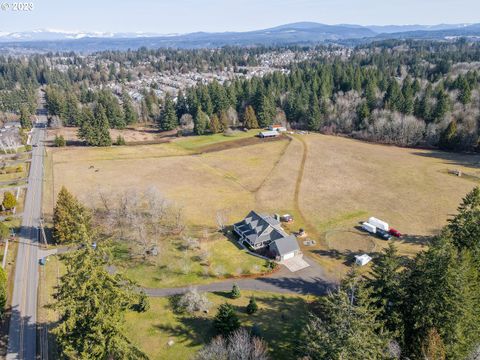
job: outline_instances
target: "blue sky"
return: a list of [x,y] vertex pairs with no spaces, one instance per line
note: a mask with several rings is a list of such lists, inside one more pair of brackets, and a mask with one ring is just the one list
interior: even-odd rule
[[[162,33],[183,33],[197,31],[241,31],[265,28],[286,23],[301,21],[313,21],[331,24],[347,23],[352,24],[410,24],[467,23],[480,22],[480,0],[474,0],[245,0],[83,0],[32,0],[36,9],[28,13],[13,13],[0,10],[0,32],[26,31],[45,28],[66,30],[128,32],[140,31]],[[0,0],[0,2],[13,2],[19,0]]]

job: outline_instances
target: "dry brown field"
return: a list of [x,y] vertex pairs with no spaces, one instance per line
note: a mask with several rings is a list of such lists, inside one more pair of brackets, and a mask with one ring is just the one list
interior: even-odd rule
[[[200,146],[194,154],[191,150],[192,139],[183,139],[167,144],[101,149],[78,147],[48,150],[45,210],[51,213],[55,195],[63,184],[88,205],[92,205],[96,192],[114,193],[130,188],[144,189],[155,185],[167,198],[182,206],[189,224],[204,226],[215,226],[215,212],[227,209],[230,222],[238,221],[251,209],[273,213],[292,213],[296,222],[286,227],[292,231],[304,226],[310,238],[317,241],[317,246],[302,248],[328,269],[332,275],[341,276],[345,270],[345,259],[355,253],[380,251],[387,243],[367,235],[356,229],[361,221],[373,216],[383,219],[408,236],[402,241],[395,240],[404,255],[413,255],[425,246],[427,237],[437,233],[455,211],[462,197],[479,182],[476,176],[480,175],[480,155],[459,154],[377,145],[340,137],[311,134],[293,136],[291,140],[258,143],[248,146],[222,146],[216,151],[209,139],[199,139],[199,144],[208,143],[208,152],[202,153]],[[458,177],[448,174],[448,169],[460,169],[469,176]]]

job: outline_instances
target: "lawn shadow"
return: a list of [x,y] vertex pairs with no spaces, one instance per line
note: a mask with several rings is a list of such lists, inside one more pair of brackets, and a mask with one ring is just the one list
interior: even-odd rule
[[419,156],[429,158],[435,158],[443,160],[449,165],[454,166],[460,166],[467,167],[473,169],[480,169],[480,154],[468,153],[460,153],[448,152],[436,150],[431,150],[427,152],[413,152],[413,154]]
[[403,243],[419,245],[423,247],[423,246],[427,246],[431,243],[435,236],[429,235],[431,236],[423,235],[414,235],[404,234],[401,239]]
[[355,261],[355,256],[362,255],[366,253],[373,258],[377,257],[381,253],[374,251],[375,252],[367,251],[355,251],[349,250],[341,251],[333,249],[329,250],[312,250],[312,252],[318,255],[322,256],[329,257],[336,260],[344,260],[343,264],[347,266],[352,266]]
[[213,291],[212,293],[218,296],[223,297],[227,299],[232,299],[231,296],[231,291]]
[[272,353],[272,358],[277,359],[292,359],[297,357],[298,353],[297,349],[299,345],[298,340],[308,321],[309,305],[305,300],[299,297],[271,296],[262,297],[255,297],[260,308],[256,313],[248,317],[259,331],[261,336],[265,338],[268,343]]
[[185,343],[186,346],[190,347],[194,347],[208,343],[211,338],[215,335],[213,330],[212,321],[204,317],[192,317],[184,315],[177,315],[177,320],[182,324],[178,326],[162,325],[154,325],[154,327],[167,334],[172,337],[175,337]]

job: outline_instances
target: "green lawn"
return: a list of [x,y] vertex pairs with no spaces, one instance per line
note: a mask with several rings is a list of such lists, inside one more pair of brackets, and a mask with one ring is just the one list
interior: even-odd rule
[[[237,245],[220,234],[214,234],[209,241],[201,243],[199,250],[182,250],[180,239],[166,240],[160,248],[160,253],[157,257],[146,260],[131,258],[132,250],[124,243],[116,244],[113,253],[117,269],[124,272],[127,277],[144,287],[157,288],[179,287],[194,284],[204,284],[220,280],[224,278],[250,274],[258,274],[267,271],[265,260],[248,254],[244,249],[240,249]],[[201,256],[204,252],[208,252],[208,257]]]
[[[307,319],[310,298],[299,296],[286,296],[265,292],[242,291],[242,295],[239,299],[233,300],[223,293],[214,293],[208,294],[209,299],[214,305],[208,314],[197,314],[197,316],[191,316],[187,314],[174,314],[168,298],[150,298],[151,307],[149,311],[142,313],[129,312],[126,317],[126,326],[127,336],[154,360],[167,359],[190,359],[204,344],[208,343],[214,334],[212,326],[212,319],[215,315],[217,306],[227,301],[235,306],[240,317],[242,326],[249,328],[255,324],[259,327],[262,336],[268,344],[272,359],[296,359],[295,342]],[[252,315],[248,315],[245,309],[252,294],[256,299],[260,310]],[[167,346],[169,340],[175,341],[173,346]]]
[[250,130],[246,132],[241,131],[237,131],[230,135],[225,135],[222,133],[210,135],[197,136],[187,137],[180,139],[173,143],[184,149],[189,150],[196,150],[202,147],[218,143],[226,142],[250,137],[255,135],[260,131],[257,129],[255,130]]

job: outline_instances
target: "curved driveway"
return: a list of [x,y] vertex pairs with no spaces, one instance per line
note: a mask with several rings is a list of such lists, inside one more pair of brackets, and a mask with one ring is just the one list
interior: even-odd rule
[[[304,260],[310,264],[310,267],[306,268],[294,273],[282,266],[280,270],[270,275],[264,277],[241,279],[231,279],[204,285],[194,285],[201,291],[211,292],[220,291],[231,291],[233,284],[237,284],[241,289],[263,291],[290,294],[299,294],[324,295],[328,290],[333,288],[336,284],[327,278],[322,268],[314,261],[304,256]],[[146,295],[154,297],[162,297],[185,293],[189,287],[167,288],[145,288]]]

